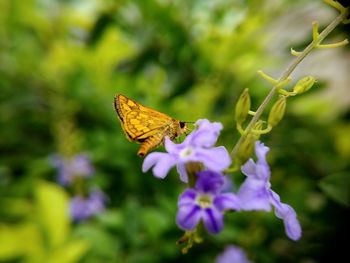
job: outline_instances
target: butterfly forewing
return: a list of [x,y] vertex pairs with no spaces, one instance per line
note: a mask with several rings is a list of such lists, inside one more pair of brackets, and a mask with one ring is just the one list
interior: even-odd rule
[[157,111],[142,105],[120,94],[115,97],[115,107],[123,129],[129,140],[138,142],[142,144],[138,154],[144,156],[148,151],[162,143],[165,136],[169,136],[172,139],[183,133],[187,130],[187,126],[180,127],[180,122],[163,113]]
[[128,98],[123,95],[118,95],[116,99],[116,109],[119,117],[122,123],[122,126],[129,139],[133,141],[140,139],[144,139],[153,135],[158,132],[159,129],[163,130],[167,126],[171,124],[172,119],[168,116],[164,114],[144,106]]

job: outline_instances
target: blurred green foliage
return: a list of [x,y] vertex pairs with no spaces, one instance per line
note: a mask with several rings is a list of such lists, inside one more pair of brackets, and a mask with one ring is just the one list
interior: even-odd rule
[[[291,11],[306,8],[307,1],[186,1],[153,0],[145,1],[95,1],[4,0],[0,3],[0,262],[87,262],[212,262],[229,242],[243,247],[248,253],[250,259],[256,262],[326,262],[335,253],[345,253],[344,247],[337,242],[345,232],[349,204],[350,128],[350,106],[325,120],[316,119],[317,111],[327,111],[323,103],[317,103],[317,89],[326,89],[329,84],[318,75],[318,87],[305,97],[297,98],[281,123],[271,134],[261,139],[271,147],[272,188],[279,193],[283,201],[292,205],[297,212],[304,231],[303,238],[298,242],[289,241],[284,233],[282,222],[269,213],[251,212],[226,214],[225,229],[221,234],[209,237],[204,243],[191,249],[187,255],[182,255],[175,244],[182,233],[175,225],[176,203],[179,194],[184,188],[174,171],[163,181],[141,172],[142,160],[136,156],[138,145],[127,142],[112,106],[115,93],[122,93],[144,104],[182,120],[194,121],[200,118],[223,122],[225,128],[219,142],[231,150],[238,137],[235,127],[233,110],[238,97],[244,88],[249,87],[253,104],[257,107],[270,87],[255,74],[258,69],[273,68],[280,73],[289,62],[268,52],[269,43],[277,38],[269,24]],[[72,224],[66,214],[70,192],[55,183],[55,170],[48,164],[50,155],[58,152],[67,156],[80,152],[87,152],[92,158],[97,173],[90,183],[98,186],[109,196],[108,208],[104,213],[82,224]],[[309,113],[301,115],[298,109],[310,103],[315,106]],[[244,178],[241,174],[233,174],[234,182],[239,183]],[[331,9],[326,5],[310,7]],[[286,43],[297,46],[305,43]]]

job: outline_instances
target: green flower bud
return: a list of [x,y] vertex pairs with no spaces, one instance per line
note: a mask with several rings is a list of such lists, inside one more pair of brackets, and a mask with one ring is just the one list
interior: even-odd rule
[[[263,127],[264,121],[259,120],[259,121],[256,122],[254,126],[253,130],[259,131],[263,130]],[[260,139],[259,138],[259,136],[257,136],[256,140]]]
[[280,97],[273,106],[270,111],[268,119],[268,124],[272,127],[276,126],[283,117],[285,112],[286,104],[286,97],[284,96],[280,96]]
[[238,101],[236,105],[235,118],[236,122],[239,123],[243,123],[245,120],[247,116],[250,109],[251,103],[250,97],[247,87],[242,93],[240,96]]
[[[255,146],[255,142],[260,138],[260,134],[257,134],[253,132],[250,132],[243,140],[243,141],[237,153],[237,157],[235,163],[235,165],[239,166],[239,167],[245,163],[253,154]],[[258,131],[262,130],[264,122],[260,120],[255,123],[253,130]]]
[[241,144],[239,149],[237,153],[237,161],[239,166],[243,165],[252,155],[254,151],[255,144],[256,138],[253,134],[248,134],[243,140],[242,144]]
[[313,86],[316,81],[316,79],[315,78],[311,76],[307,76],[299,80],[295,86],[294,85],[293,91],[294,93],[299,94],[303,93],[307,91]]

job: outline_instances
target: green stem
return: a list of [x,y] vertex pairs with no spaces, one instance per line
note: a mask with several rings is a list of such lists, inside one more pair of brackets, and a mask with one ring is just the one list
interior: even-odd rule
[[[278,82],[279,83],[287,79],[295,69],[310,52],[319,44],[346,18],[349,12],[349,9],[347,9],[347,12],[343,12],[332,21],[318,36],[317,41],[313,40],[300,54],[282,74]],[[254,126],[259,119],[264,110],[275,94],[278,87],[277,83],[270,91],[262,103],[259,107],[242,135],[239,139],[231,152],[231,156],[232,160],[234,160],[241,145],[244,139]]]

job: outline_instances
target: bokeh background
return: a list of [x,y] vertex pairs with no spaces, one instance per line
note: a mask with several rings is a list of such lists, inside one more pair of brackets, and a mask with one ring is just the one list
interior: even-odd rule
[[[272,188],[280,194],[282,201],[293,206],[302,225],[304,237],[295,243],[285,236],[282,222],[271,213],[257,212],[232,213],[225,216],[225,230],[217,236],[208,236],[203,243],[192,248],[187,255],[183,255],[175,244],[182,234],[175,223],[177,197],[184,187],[173,170],[165,180],[158,180],[149,173],[141,173],[142,159],[135,155],[139,145],[126,141],[113,106],[114,95],[120,93],[181,120],[192,121],[202,118],[223,122],[224,128],[218,143],[231,150],[238,138],[233,118],[235,102],[244,88],[250,88],[254,109],[258,106],[271,87],[255,73],[259,68],[277,78],[293,59],[289,52],[290,47],[300,51],[311,39],[311,22],[318,19],[321,28],[325,27],[338,13],[321,1],[196,0],[190,1],[153,0],[143,1],[122,0],[114,1],[2,0],[0,4],[0,262],[58,262],[62,263],[127,262],[212,262],[228,243],[243,247],[253,262],[328,262],[336,255],[347,254],[344,242],[348,228],[350,145],[350,51],[349,46],[330,50],[316,50],[299,66],[293,75],[294,81],[306,75],[314,75],[319,81],[309,93],[289,99],[286,115],[281,124],[261,140],[271,148],[269,156],[272,172]],[[80,153],[87,153],[95,170],[93,177],[87,181],[85,187],[97,187],[107,194],[106,211],[81,223],[72,222],[68,213],[69,200],[74,194],[74,189],[57,184],[57,170],[49,161],[54,154],[67,157]],[[349,36],[349,27],[342,25],[337,28],[325,42],[337,41]],[[231,176],[237,185],[243,177],[239,172]]]

